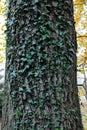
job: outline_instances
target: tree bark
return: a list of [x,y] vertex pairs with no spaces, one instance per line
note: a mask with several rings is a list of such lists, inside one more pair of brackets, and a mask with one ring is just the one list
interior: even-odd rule
[[76,52],[77,48],[76,37],[73,14],[73,4],[72,0],[29,0],[10,0],[9,3],[7,21],[7,48],[6,73],[5,96],[4,101],[5,101],[3,109],[3,126],[2,130],[83,130],[81,119],[80,109],[79,105],[77,84],[76,77]]

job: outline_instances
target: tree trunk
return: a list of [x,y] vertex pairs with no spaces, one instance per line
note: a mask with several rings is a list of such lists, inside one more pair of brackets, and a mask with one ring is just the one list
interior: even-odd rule
[[5,95],[3,111],[3,126],[2,130],[83,130],[79,105],[77,84],[76,77],[76,48],[77,50],[76,36],[74,24],[73,11],[73,4],[72,0],[16,0],[10,0],[9,3],[7,21],[7,47],[6,74]]

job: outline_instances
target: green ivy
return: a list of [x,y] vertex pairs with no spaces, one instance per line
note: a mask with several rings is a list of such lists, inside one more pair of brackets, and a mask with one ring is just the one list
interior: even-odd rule
[[[9,70],[9,79],[11,90],[10,90],[13,103],[13,108],[15,112],[15,119],[14,123],[13,130],[36,130],[36,126],[39,126],[41,130],[51,129],[56,130],[64,130],[68,129],[66,125],[60,129],[62,110],[61,104],[66,103],[67,99],[63,100],[64,98],[60,95],[66,96],[66,89],[68,93],[68,91],[70,86],[72,86],[70,73],[74,63],[73,59],[75,58],[75,46],[74,41],[75,43],[75,37],[73,29],[72,31],[73,25],[73,19],[72,9],[69,0],[57,0],[54,2],[49,2],[38,0],[28,2],[27,0],[21,0],[20,2],[15,0],[10,0],[9,3],[7,21],[7,25],[6,23],[7,29],[6,33],[7,35],[7,70]],[[64,118],[67,120],[70,116],[78,111],[72,109],[71,111],[64,110],[66,113]],[[52,122],[50,112],[45,110],[48,108],[49,110],[51,109],[55,112],[56,121]],[[42,119],[45,122],[44,125],[40,123]],[[55,84],[53,79],[55,78]],[[50,80],[50,85],[48,80],[48,79]],[[71,92],[73,96],[73,91]],[[62,78],[59,80],[57,79]]]

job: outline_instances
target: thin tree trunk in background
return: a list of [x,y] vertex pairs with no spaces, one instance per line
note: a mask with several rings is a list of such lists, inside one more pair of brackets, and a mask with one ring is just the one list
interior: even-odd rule
[[4,97],[3,116],[3,126],[2,130],[83,130],[81,119],[80,109],[79,105],[77,84],[76,77],[76,51],[77,47],[76,38],[73,15],[73,4],[72,0],[28,0],[10,0],[9,3],[7,21],[7,45],[6,76],[6,81],[4,93],[5,93]]
[[87,80],[86,76],[85,65],[84,64],[82,65],[84,76],[84,81],[83,86],[85,90],[85,97],[87,100]]

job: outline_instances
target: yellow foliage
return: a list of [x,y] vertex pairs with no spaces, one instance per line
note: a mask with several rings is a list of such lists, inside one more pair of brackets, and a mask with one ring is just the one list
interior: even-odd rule
[[85,0],[75,0],[74,2],[75,14],[75,18],[76,26],[78,24],[82,15],[83,8],[83,4],[87,1]]
[[5,29],[5,18],[6,18],[4,14],[5,14],[5,9],[6,11],[5,4],[5,0],[0,0],[0,63],[3,62],[4,62],[5,56],[5,37],[4,33]]
[[78,53],[80,49],[84,47],[85,48],[83,52],[79,55],[78,56],[78,60],[82,63],[87,63],[87,0],[74,0],[74,10],[75,8],[74,15],[76,26],[77,36],[78,48],[79,46]]
[[87,63],[87,48],[85,48],[81,54],[82,55],[78,56],[78,60],[79,60],[83,63]]
[[0,0],[0,15],[3,15],[5,12],[5,0]]
[[79,89],[78,95],[80,96],[84,96],[86,94],[84,88],[80,88],[82,89]]

